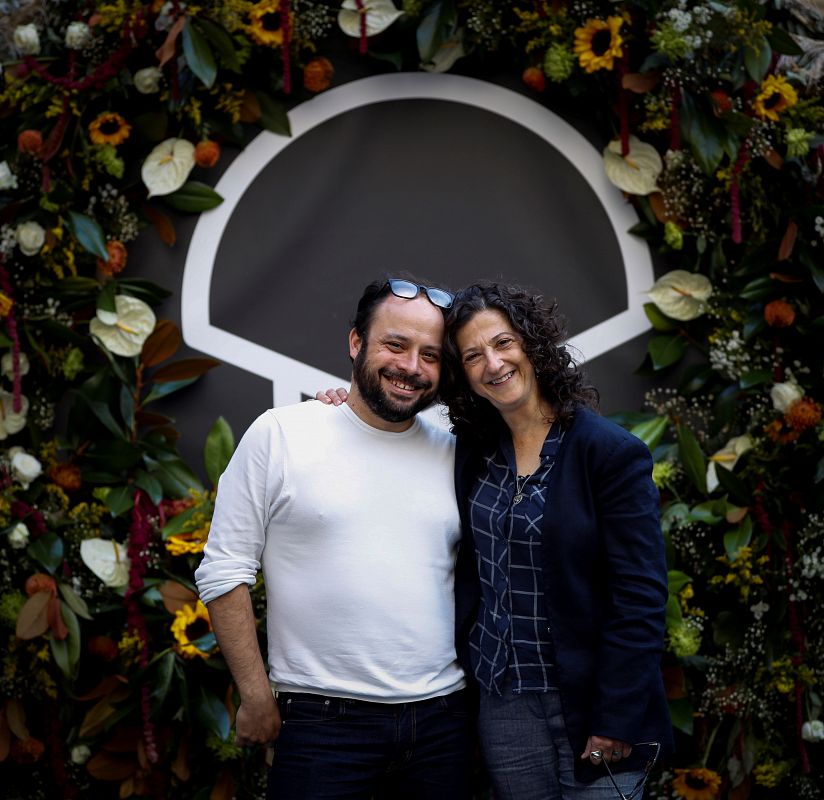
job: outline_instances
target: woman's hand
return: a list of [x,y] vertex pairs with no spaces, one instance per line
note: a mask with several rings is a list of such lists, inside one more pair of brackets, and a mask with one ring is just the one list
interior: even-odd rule
[[331,405],[338,406],[346,402],[348,395],[348,391],[344,388],[341,387],[336,390],[331,388],[326,390],[325,392],[319,391],[315,394],[315,399],[327,405]]
[[621,759],[630,755],[632,748],[629,743],[619,740],[594,735],[589,737],[584,751],[581,757],[582,761],[588,758],[595,764],[600,764],[603,758],[611,763],[618,763]]

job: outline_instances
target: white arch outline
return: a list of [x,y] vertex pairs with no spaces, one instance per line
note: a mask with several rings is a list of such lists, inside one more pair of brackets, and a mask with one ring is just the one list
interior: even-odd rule
[[625,270],[627,291],[627,309],[577,335],[568,343],[578,351],[578,362],[597,357],[648,330],[650,325],[643,310],[643,295],[655,280],[649,248],[626,231],[639,220],[634,211],[605,176],[601,154],[574,128],[548,109],[513,91],[480,80],[460,76],[420,72],[389,74],[361,79],[327,91],[289,111],[292,138],[263,131],[233,161],[215,187],[224,199],[222,204],[200,216],[192,236],[185,263],[181,297],[182,334],[188,346],[272,381],[274,406],[298,402],[303,394],[313,395],[319,388],[344,383],[348,381],[239,337],[212,324],[209,313],[212,276],[222,234],[245,190],[267,164],[295,139],[329,119],[356,108],[380,102],[407,99],[438,99],[474,106],[512,120],[541,137],[565,156],[591,187],[601,203],[616,235]]

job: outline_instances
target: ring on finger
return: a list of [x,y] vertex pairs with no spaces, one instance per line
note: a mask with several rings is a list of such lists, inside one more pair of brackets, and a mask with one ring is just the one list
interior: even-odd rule
[[622,756],[622,751],[618,750],[613,750],[612,753],[612,760],[617,760],[621,758]]
[[602,758],[602,752],[599,750],[592,750],[590,754],[590,759],[595,761],[603,759]]

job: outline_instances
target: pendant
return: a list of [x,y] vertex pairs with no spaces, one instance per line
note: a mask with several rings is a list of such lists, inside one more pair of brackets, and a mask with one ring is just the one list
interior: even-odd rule
[[512,503],[515,505],[519,504],[523,499],[524,497],[523,493],[519,492],[514,495]]

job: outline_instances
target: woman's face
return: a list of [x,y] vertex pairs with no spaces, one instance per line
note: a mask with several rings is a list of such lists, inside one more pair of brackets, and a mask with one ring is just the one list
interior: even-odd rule
[[455,340],[467,380],[472,391],[490,402],[503,415],[517,410],[532,402],[540,401],[540,393],[534,368],[522,347],[522,338],[513,328],[506,316],[497,310],[487,309],[475,314],[456,334]]

